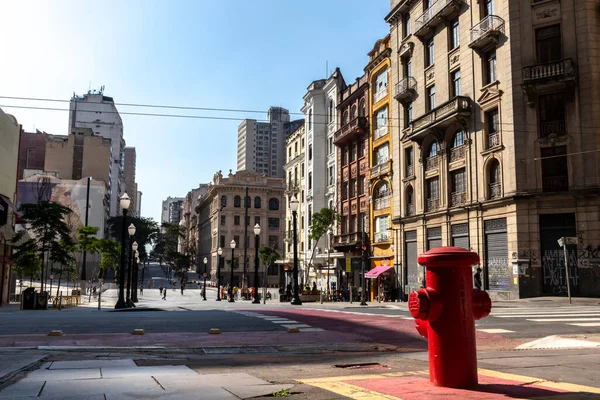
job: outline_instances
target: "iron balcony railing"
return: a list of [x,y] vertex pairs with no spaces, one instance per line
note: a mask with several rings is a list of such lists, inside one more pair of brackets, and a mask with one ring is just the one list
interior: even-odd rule
[[385,242],[390,241],[390,232],[384,231],[386,232],[376,232],[374,235],[374,241],[377,243],[381,242]]
[[375,166],[370,169],[370,177],[372,178],[389,172],[390,169],[389,160],[386,160],[379,163],[379,164]]
[[417,91],[417,80],[413,77],[409,76],[404,78],[399,82],[395,86],[395,99],[399,100]]
[[461,145],[450,150],[450,162],[461,160],[465,158],[465,145]]
[[448,7],[458,3],[460,0],[437,0],[415,20],[415,35],[419,36],[420,31],[424,28],[431,22]]
[[566,124],[565,120],[558,120],[556,121],[540,121],[539,126],[539,131],[540,137],[546,137],[553,134],[556,135],[566,135]]
[[385,209],[390,207],[390,203],[391,195],[390,197],[389,195],[384,197],[375,199],[374,202],[374,210],[380,210]]
[[542,184],[543,182],[543,191],[551,192],[554,191],[564,191],[568,190],[568,176],[555,176],[551,177],[543,177]]
[[426,209],[428,212],[437,211],[439,208],[439,198],[429,198],[427,199],[426,200]]
[[388,87],[387,85],[385,86],[374,94],[373,98],[373,102],[376,103],[386,97],[388,93]]
[[574,64],[571,58],[560,60],[547,63],[524,67],[523,70],[523,79],[524,83],[531,83],[540,80],[545,80],[553,78],[560,79],[574,78],[576,73]]
[[470,107],[470,98],[463,96],[458,96],[453,99],[443,104],[424,115],[412,121],[411,125],[412,127],[412,135],[424,129],[430,125],[434,125],[444,119],[452,115],[469,111]]
[[494,183],[490,183],[489,186],[489,198],[492,199],[496,199],[501,197],[501,184],[500,182],[496,182]]
[[493,132],[495,133],[488,134],[487,139],[487,149],[492,148],[500,145],[500,136],[498,132]]
[[366,117],[359,116],[355,118],[343,126],[337,131],[335,132],[334,137],[334,141],[337,142],[353,133],[358,132],[364,130],[367,126],[367,121]]
[[466,202],[466,192],[462,191],[464,192],[455,192],[451,193],[451,202],[452,206],[457,206],[464,205]]
[[415,215],[415,208],[413,203],[407,205],[406,215],[408,216],[412,216]]
[[476,42],[486,37],[495,33],[500,34],[504,34],[505,26],[505,21],[501,18],[497,16],[493,15],[488,15],[478,23],[471,28],[470,33],[470,41],[469,45],[472,46]]
[[437,156],[432,156],[425,159],[425,169],[426,171],[430,171],[435,169],[438,168],[439,164],[439,157]]
[[406,177],[413,177],[414,175],[414,166],[411,164],[406,166]]

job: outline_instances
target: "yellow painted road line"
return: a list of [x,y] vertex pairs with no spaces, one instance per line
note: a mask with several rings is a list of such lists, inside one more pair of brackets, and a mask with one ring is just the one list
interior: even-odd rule
[[479,369],[478,371],[481,375],[516,381],[526,383],[531,382],[532,386],[563,390],[570,392],[585,392],[597,394],[600,394],[600,388],[562,382],[558,382],[550,381],[538,378],[517,375],[484,369]]
[[380,399],[395,400],[401,400],[403,399],[393,396],[387,395],[342,382],[325,382],[321,383],[310,383],[310,385],[356,400],[376,400]]
[[297,381],[305,384],[312,385],[337,382],[348,381],[368,380],[375,379],[381,379],[399,377],[407,376],[424,375],[428,375],[430,371],[426,370],[419,371],[395,372],[376,374],[354,375],[342,376],[328,377],[318,378],[298,379]]

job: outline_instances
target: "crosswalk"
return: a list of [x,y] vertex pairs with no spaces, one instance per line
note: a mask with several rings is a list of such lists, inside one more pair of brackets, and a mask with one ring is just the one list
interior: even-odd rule
[[521,308],[501,307],[493,308],[492,312],[490,316],[498,318],[513,319],[522,319],[528,321],[542,323],[561,323],[572,326],[585,327],[600,327],[600,307],[596,306],[560,306],[556,307],[525,307]]

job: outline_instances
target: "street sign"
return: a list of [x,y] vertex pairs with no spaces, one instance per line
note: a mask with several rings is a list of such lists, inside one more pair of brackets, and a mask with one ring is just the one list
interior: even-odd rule
[[561,237],[558,241],[559,246],[564,247],[562,246],[569,245],[577,245],[577,238],[575,237]]

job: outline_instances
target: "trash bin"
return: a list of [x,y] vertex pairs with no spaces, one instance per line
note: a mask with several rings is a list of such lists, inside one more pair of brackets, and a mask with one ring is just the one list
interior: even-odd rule
[[23,309],[26,310],[31,310],[35,309],[35,288],[27,288],[22,292],[23,300]]
[[35,308],[38,309],[44,309],[44,310],[48,308],[48,303],[49,297],[48,292],[41,292],[35,294]]

